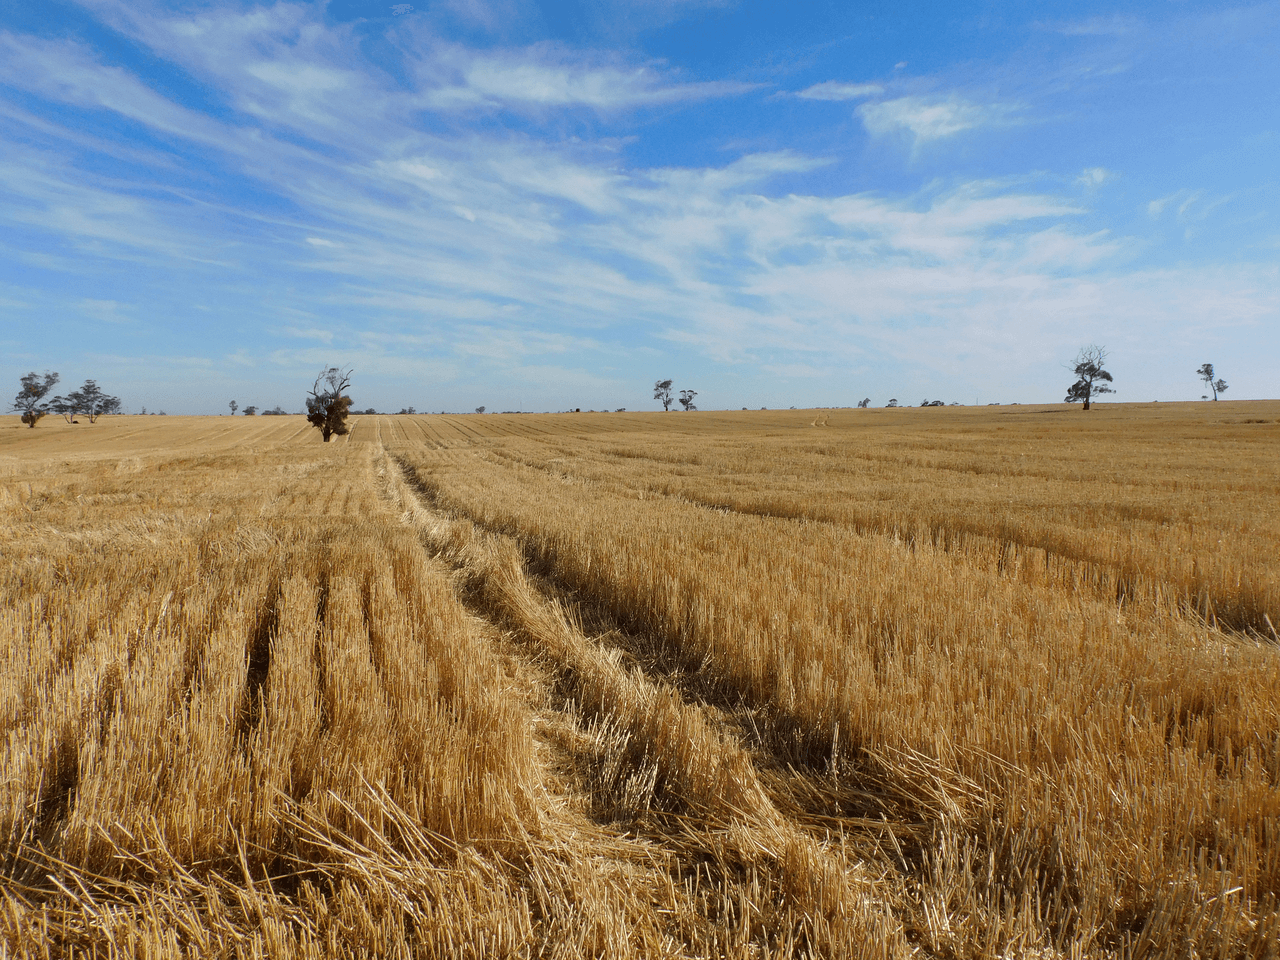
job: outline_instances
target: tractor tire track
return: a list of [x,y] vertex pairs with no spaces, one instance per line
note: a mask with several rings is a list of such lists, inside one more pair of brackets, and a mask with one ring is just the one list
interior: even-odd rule
[[[504,649],[514,672],[526,675],[526,689],[540,691],[538,734],[548,754],[547,769],[560,777],[559,802],[587,814],[598,826],[642,837],[673,853],[678,878],[714,890],[694,896],[706,916],[724,930],[727,912],[734,924],[758,937],[792,936],[796,947],[820,955],[904,956],[912,950],[894,908],[902,904],[904,881],[882,845],[901,851],[894,830],[913,832],[918,825],[825,815],[839,806],[812,784],[797,786],[777,764],[763,775],[757,762],[769,757],[745,746],[743,726],[646,651],[647,641],[618,629],[599,608],[581,609],[554,579],[529,572],[519,541],[440,511],[410,466],[384,453],[378,466],[385,495],[419,532],[425,547],[454,567],[461,596],[475,617],[510,641]],[[817,801],[824,813],[808,817],[806,808]]]

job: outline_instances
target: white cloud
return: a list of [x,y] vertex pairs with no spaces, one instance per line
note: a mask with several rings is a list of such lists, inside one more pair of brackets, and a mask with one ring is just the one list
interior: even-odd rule
[[1167,207],[1174,209],[1174,219],[1180,223],[1197,223],[1206,219],[1215,211],[1233,198],[1229,194],[1209,200],[1205,191],[1183,188],[1168,195],[1150,201],[1146,207],[1148,215],[1153,219],[1161,219]]
[[304,339],[315,340],[327,344],[333,343],[334,334],[332,330],[315,327],[308,328],[288,327],[282,328],[281,332],[289,336]]
[[0,80],[50,100],[83,108],[109,110],[161,132],[213,145],[219,140],[219,129],[217,124],[160,96],[122,69],[103,65],[85,46],[69,41],[52,41],[0,32]]
[[856,111],[871,136],[881,137],[909,133],[917,146],[933,141],[951,137],[962,132],[984,126],[1008,122],[1010,107],[998,104],[978,104],[957,97],[935,98],[916,96],[907,96],[877,103],[865,104]]
[[306,243],[316,247],[329,248],[336,248],[341,246],[341,244],[331,240],[309,236],[305,238]]
[[1102,167],[1091,167],[1082,171],[1075,181],[1080,186],[1086,189],[1095,189],[1117,178],[1117,174]]
[[801,98],[825,101],[845,101],[878,96],[884,93],[884,88],[877,84],[870,83],[854,84],[835,81],[828,81],[808,87],[795,95]]
[[648,66],[626,67],[590,64],[544,47],[479,56],[467,54],[461,66],[464,83],[440,87],[427,96],[436,108],[448,109],[482,103],[502,103],[546,107],[584,106],[601,110],[612,110],[738,95],[756,88],[754,84],[720,81],[672,84]]

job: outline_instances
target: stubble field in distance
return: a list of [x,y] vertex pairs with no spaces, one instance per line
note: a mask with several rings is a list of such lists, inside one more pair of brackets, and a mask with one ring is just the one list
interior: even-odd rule
[[14,956],[795,957],[1276,957],[1280,912],[1280,402],[1177,404],[712,413],[354,417],[352,434],[326,446],[301,417],[110,417],[91,425],[0,418],[0,953]]

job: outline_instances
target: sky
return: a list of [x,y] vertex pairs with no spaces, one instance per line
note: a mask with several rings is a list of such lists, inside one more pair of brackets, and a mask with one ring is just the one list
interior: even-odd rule
[[1206,361],[1230,384],[1222,399],[1280,398],[1280,2],[857,2],[733,0],[199,2],[6,0],[0,6],[0,382],[15,390],[26,371],[58,371],[66,388],[92,378],[131,412],[222,413],[230,401],[296,411],[322,368],[351,368],[354,407],[392,411],[655,409],[654,381],[696,391],[700,409],[908,404],[1061,402],[1081,347],[1104,345],[1118,401],[1197,400],[1208,391],[1195,372]]

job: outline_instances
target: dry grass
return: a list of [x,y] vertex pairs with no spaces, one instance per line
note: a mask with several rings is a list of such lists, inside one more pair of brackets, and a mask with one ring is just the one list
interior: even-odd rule
[[1280,623],[1280,403],[1134,407],[761,412],[749,414],[361,417],[345,442],[325,445],[297,418],[109,418],[89,427],[0,425],[0,647],[9,667],[0,682],[1,951],[16,955],[529,956],[1275,956],[1280,929],[1280,670],[1273,624]]

